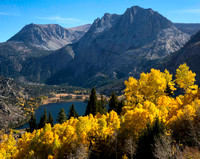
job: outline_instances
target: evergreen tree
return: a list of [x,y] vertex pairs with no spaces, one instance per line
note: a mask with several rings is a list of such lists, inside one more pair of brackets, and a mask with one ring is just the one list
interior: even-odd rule
[[53,128],[54,125],[53,122],[54,120],[51,114],[51,112],[49,112],[48,124],[49,122]]
[[61,124],[67,120],[66,114],[64,109],[62,108],[61,107],[59,114],[58,112],[58,116],[57,121]]
[[152,127],[149,122],[148,124],[147,122],[147,128],[141,135],[139,139],[138,147],[137,149],[136,156],[134,157],[139,158],[144,158],[153,159],[155,158],[154,154],[155,146],[155,138],[159,139],[164,133],[164,129],[165,129],[163,122],[160,122],[158,118],[159,117],[157,117],[154,122]]
[[106,109],[107,104],[106,100],[102,94],[101,96],[101,100],[99,102],[99,111],[97,111],[101,114],[106,114],[107,110]]
[[118,104],[118,108],[117,113],[119,116],[122,111],[123,106],[124,108],[125,103],[126,102],[122,99]]
[[112,92],[109,103],[109,113],[112,109],[113,110],[116,112],[118,112],[118,104],[119,104],[117,95],[113,92]]
[[90,98],[88,102],[88,106],[87,104],[85,115],[87,115],[91,114],[96,115],[99,110],[99,105],[97,100],[96,91],[94,87],[93,87],[91,91]]
[[70,105],[70,110],[68,115],[68,119],[72,118],[70,117],[78,118],[79,116],[76,111],[73,103],[71,107]]
[[41,116],[40,121],[38,125],[38,127],[39,129],[44,127],[45,125],[48,121],[46,108],[45,108],[43,116]]
[[170,88],[171,87],[167,84],[165,92],[167,95],[168,96],[172,97],[174,93],[173,92]]
[[35,115],[34,116],[32,113],[31,118],[29,122],[30,132],[32,133],[36,128],[37,130],[37,123]]

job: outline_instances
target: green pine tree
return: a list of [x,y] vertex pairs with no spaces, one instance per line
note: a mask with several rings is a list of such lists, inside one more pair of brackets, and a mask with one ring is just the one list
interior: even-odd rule
[[61,124],[67,120],[66,114],[64,109],[62,108],[61,107],[59,114],[58,112],[58,116],[57,121]]
[[165,92],[167,95],[168,96],[172,97],[174,94],[172,90],[171,90],[169,85],[167,84]]
[[38,125],[38,127],[39,129],[44,127],[45,125],[48,121],[46,108],[45,108],[43,116],[41,116],[40,121]]
[[154,153],[155,147],[154,148],[156,138],[160,138],[164,133],[165,127],[163,122],[160,122],[158,116],[154,121],[152,127],[150,123],[147,123],[147,129],[145,130],[144,131],[139,138],[139,141],[137,150],[135,158],[142,158],[155,159]]
[[51,112],[49,112],[48,124],[49,122],[53,128],[54,125],[53,123],[54,121],[54,120],[51,114]]
[[90,98],[88,102],[88,106],[87,104],[85,115],[87,115],[91,114],[96,115],[98,113],[99,109],[99,105],[97,100],[96,91],[94,87],[93,87],[91,91]]
[[103,95],[101,95],[101,100],[99,102],[99,111],[97,111],[101,114],[106,114],[107,110],[106,111],[107,102]]
[[126,102],[122,99],[118,104],[118,108],[117,112],[119,116],[122,111],[123,106],[124,108],[125,103]]
[[29,122],[30,132],[32,133],[36,128],[37,130],[37,123],[35,115],[34,116],[32,113],[31,118]]
[[68,115],[68,119],[72,118],[70,117],[78,118],[79,116],[76,111],[73,103],[71,107],[70,105],[70,110]]
[[119,104],[117,95],[113,92],[112,92],[109,103],[109,113],[112,109],[113,110],[116,112],[118,112],[118,104]]

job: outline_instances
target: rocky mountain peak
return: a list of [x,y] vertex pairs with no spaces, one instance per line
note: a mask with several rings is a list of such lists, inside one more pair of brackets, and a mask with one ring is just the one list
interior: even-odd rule
[[142,10],[144,10],[144,9],[138,6],[132,6],[131,8],[127,8],[127,9],[124,14],[129,14],[127,13],[132,14],[134,14],[132,15],[138,14],[136,13]]
[[29,46],[30,46],[45,50],[55,50],[59,49],[64,46],[75,42],[79,40],[85,33],[84,31],[74,32],[69,29],[64,28],[57,24],[48,24],[46,25],[36,24],[30,23],[32,24],[27,25],[21,29],[18,33],[9,39],[8,42],[22,42]]
[[163,58],[181,48],[189,39],[189,35],[182,32],[176,28],[174,26],[171,21],[152,9],[144,9],[138,6],[134,6],[126,10],[124,14],[120,15],[106,13],[103,17],[95,20],[90,29],[77,43],[70,46],[75,54],[74,60],[72,60],[68,69],[67,67],[65,73],[59,73],[49,80],[51,84],[54,79],[58,82],[58,80],[62,81],[66,81],[74,85],[82,83],[87,83],[86,81],[90,79],[92,81],[101,75],[101,78],[115,79],[126,78],[131,75],[136,76],[146,69],[150,63]]
[[145,9],[138,6],[134,6],[132,7],[127,9],[123,15],[124,21],[130,22],[128,23],[135,25],[137,24],[138,26],[141,25],[150,25],[151,28],[155,28],[164,29],[171,27],[173,25],[172,22],[160,14],[158,12],[151,9]]
[[[23,63],[20,58],[16,64],[16,57],[20,57],[17,51],[15,59],[8,57],[7,61],[11,61],[12,65],[8,67],[7,62],[3,62],[5,70],[10,70],[16,66],[20,66],[14,74],[14,76],[22,76],[26,79],[35,82],[42,82],[46,81],[51,84],[58,84],[68,82],[69,85],[75,85],[84,86],[84,84],[95,83],[94,81],[101,78],[101,81],[107,81],[125,78],[129,76],[136,76],[147,69],[151,63],[152,66],[156,60],[160,60],[173,53],[179,49],[188,41],[190,36],[177,29],[172,23],[172,22],[157,12],[150,9],[144,9],[138,6],[134,6],[126,10],[124,14],[120,15],[107,13],[101,18],[97,18],[87,32],[81,31],[74,31],[78,28],[66,29],[58,25],[47,25],[29,24],[13,37],[9,40],[23,41],[25,44],[29,44],[24,47],[30,48],[28,45],[47,50],[57,50],[54,52],[48,52],[45,56],[43,50],[39,50],[43,57],[26,59],[23,56]],[[2,46],[0,50],[2,56],[1,61],[6,61],[3,58],[5,50]],[[29,55],[34,53],[29,51]],[[90,27],[81,27],[85,29]],[[57,49],[63,47],[65,48]]]
[[120,17],[120,15],[114,14],[105,13],[103,17],[101,19],[99,18],[96,19],[90,28],[89,32],[92,33],[98,34],[104,31],[106,31],[113,27],[113,26],[117,21]]

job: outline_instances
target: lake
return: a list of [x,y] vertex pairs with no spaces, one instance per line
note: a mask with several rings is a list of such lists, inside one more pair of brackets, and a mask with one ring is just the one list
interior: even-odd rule
[[[40,120],[40,119],[44,112],[44,111],[46,107],[47,112],[47,116],[49,116],[49,113],[50,111],[54,119],[54,124],[58,123],[57,122],[56,120],[58,116],[58,112],[59,113],[61,108],[64,108],[67,116],[68,114],[70,109],[70,105],[74,104],[75,105],[75,109],[79,116],[85,115],[84,114],[86,109],[87,103],[75,101],[75,102],[56,103],[53,103],[45,105],[38,107],[38,108],[35,112],[35,116],[37,120],[37,124]],[[29,123],[25,123],[25,124],[15,129],[20,129],[29,128]]]

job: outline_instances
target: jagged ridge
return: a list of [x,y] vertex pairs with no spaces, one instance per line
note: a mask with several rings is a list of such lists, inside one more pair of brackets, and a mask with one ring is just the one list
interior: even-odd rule
[[47,82],[52,84],[54,83],[67,82],[70,84],[79,85],[83,85],[92,81],[107,80],[126,78],[129,76],[137,76],[149,66],[149,63],[159,60],[176,51],[184,45],[189,40],[189,35],[182,32],[175,27],[171,21],[151,9],[145,9],[135,6],[134,7],[127,9],[123,15],[110,14],[106,14],[100,19],[96,19],[88,31],[77,43],[70,46],[75,54],[75,58],[66,69],[56,74]]
[[27,25],[23,28],[15,35],[8,40],[8,41],[23,42],[28,45],[36,47],[41,49],[48,50],[55,50],[59,49],[64,46],[75,42],[79,40],[85,33],[89,28],[89,25],[85,27],[82,27],[82,30],[72,29],[68,29],[64,28],[57,24],[42,25],[36,24],[30,23],[32,24]]

